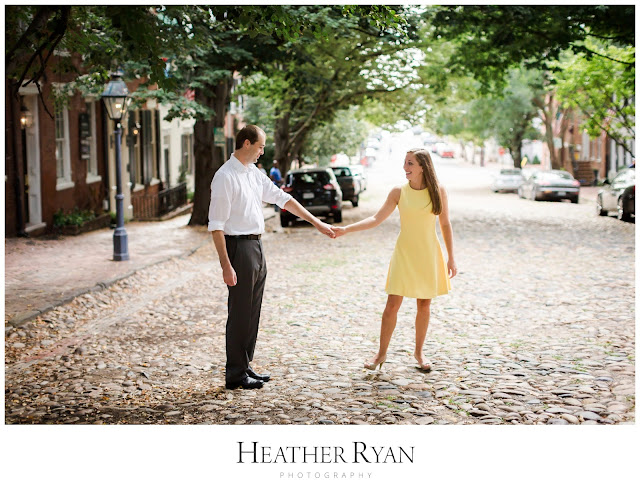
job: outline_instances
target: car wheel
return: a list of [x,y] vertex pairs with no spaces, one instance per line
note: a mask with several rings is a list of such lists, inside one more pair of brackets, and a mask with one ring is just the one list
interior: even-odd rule
[[358,207],[359,203],[359,195],[357,195],[351,200],[353,207]]
[[577,195],[576,197],[572,198],[571,197],[571,202],[575,204],[578,204],[579,198]]
[[608,211],[603,208],[601,195],[599,196],[596,201],[596,210],[599,216],[608,216]]
[[626,222],[630,222],[631,220],[631,214],[625,211],[624,206],[624,204],[622,198],[618,199],[617,214],[618,219]]
[[288,227],[290,224],[290,220],[281,214],[280,217],[280,222],[282,227]]
[[333,217],[334,223],[337,223],[342,222],[342,212],[341,210],[339,211],[334,212]]

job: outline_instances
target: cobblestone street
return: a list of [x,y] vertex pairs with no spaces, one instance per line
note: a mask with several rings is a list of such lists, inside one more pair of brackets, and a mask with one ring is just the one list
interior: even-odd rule
[[[299,424],[612,424],[635,423],[635,281],[634,277],[635,225],[596,215],[594,202],[582,198],[579,204],[519,200],[516,194],[493,194],[489,188],[491,170],[438,159],[437,171],[448,192],[459,275],[452,280],[453,292],[434,301],[424,354],[432,361],[432,373],[418,372],[413,356],[415,300],[405,299],[383,371],[367,371],[362,365],[377,349],[381,314],[386,300],[384,282],[399,226],[397,211],[378,228],[330,241],[304,222],[283,230],[271,219],[263,240],[269,271],[254,365],[255,370],[271,372],[272,380],[258,391],[224,390],[224,336],[227,292],[212,242],[193,254],[148,267],[102,291],[84,295],[6,333],[5,416],[6,423]],[[402,184],[401,157],[392,164],[374,167],[358,208],[345,203],[344,220],[347,224],[371,215],[379,208],[393,184]]]

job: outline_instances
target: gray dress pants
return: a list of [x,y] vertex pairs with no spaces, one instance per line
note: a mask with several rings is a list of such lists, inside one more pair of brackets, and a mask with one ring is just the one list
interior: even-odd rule
[[232,266],[236,272],[237,282],[235,286],[228,286],[229,295],[228,300],[228,317],[226,327],[226,383],[233,383],[238,382],[246,376],[246,371],[253,357],[258,331],[263,292],[267,273],[266,263],[263,252],[262,242],[258,239],[242,239],[232,236],[225,236],[227,252]]

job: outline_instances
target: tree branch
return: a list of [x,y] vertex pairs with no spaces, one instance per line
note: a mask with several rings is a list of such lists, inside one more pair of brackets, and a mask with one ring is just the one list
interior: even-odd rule
[[628,65],[635,65],[635,60],[631,62],[627,62],[615,59],[604,54],[599,53],[583,46],[580,48],[587,52],[592,54],[621,64]]

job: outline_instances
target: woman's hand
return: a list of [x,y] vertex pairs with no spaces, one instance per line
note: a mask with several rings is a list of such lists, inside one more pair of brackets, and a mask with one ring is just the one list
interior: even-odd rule
[[345,235],[347,233],[346,231],[346,227],[332,226],[331,227],[331,228],[335,235],[335,238]]
[[447,264],[447,268],[449,273],[450,278],[452,278],[456,276],[457,272],[457,267],[455,262],[453,259],[449,259]]

